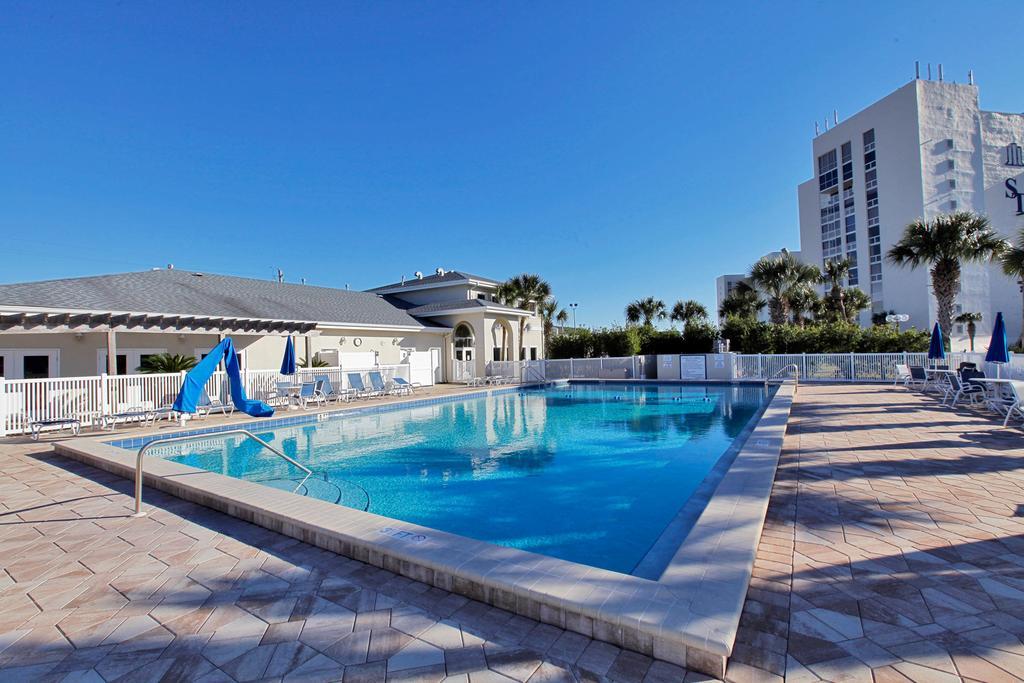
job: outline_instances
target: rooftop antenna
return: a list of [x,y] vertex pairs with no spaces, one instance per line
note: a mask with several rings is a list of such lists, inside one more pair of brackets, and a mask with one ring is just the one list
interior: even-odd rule
[[346,283],[345,285],[345,289],[347,292],[350,288],[350,287],[349,283]]
[[838,114],[837,109],[833,109],[833,121],[834,125],[838,125]]
[[929,62],[927,65],[927,80],[932,80],[932,76],[931,65]]
[[819,124],[816,120],[814,125],[815,129],[815,136],[821,135],[820,134],[820,128]]
[[920,78],[920,62],[915,60],[915,80],[919,80]]
[[277,271],[277,279],[278,283],[283,283],[284,281],[284,273],[282,269],[278,268]]
[[943,68],[941,63],[939,63],[938,66],[938,81],[941,82],[943,81]]
[[300,278],[300,283],[303,285],[307,284],[306,283],[306,279],[307,278],[304,277]]
[[968,84],[970,85],[974,85],[974,78],[973,69],[968,70]]
[[405,286],[404,285],[406,280],[406,276],[403,274],[401,277],[401,285]]

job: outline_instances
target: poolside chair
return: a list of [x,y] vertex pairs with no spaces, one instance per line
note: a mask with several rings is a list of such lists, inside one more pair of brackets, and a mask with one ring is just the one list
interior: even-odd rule
[[914,387],[924,390],[928,383],[927,375],[923,366],[909,366],[910,378],[905,383],[907,386]]
[[353,394],[357,398],[368,398],[378,396],[379,393],[366,387],[363,382],[360,373],[347,373],[348,382]]
[[985,401],[985,389],[979,385],[964,381],[960,375],[955,373],[949,373],[946,377],[949,386],[944,390],[943,403],[950,399],[949,407],[955,407],[958,401],[962,398],[968,398],[971,405]]
[[965,370],[969,369],[970,370],[977,370],[977,363],[964,361],[958,365],[957,371],[961,373]]
[[278,406],[282,405],[287,406],[290,402],[291,396],[288,390],[294,385],[289,381],[279,381],[275,383],[275,389],[269,392],[264,399],[267,404]]
[[372,390],[376,396],[383,396],[398,392],[390,389],[388,384],[379,371],[372,371],[368,373],[368,378],[371,384]]
[[48,427],[57,427],[58,431],[62,432],[65,428],[69,428],[73,436],[78,436],[81,429],[81,419],[69,416],[65,417],[42,419],[30,419],[28,423],[30,431],[30,436],[33,441],[38,441],[43,430]]
[[411,382],[401,377],[394,377],[392,381],[399,391],[408,394],[413,394],[416,389],[422,388],[422,384],[418,382]]
[[233,414],[235,408],[233,403],[225,403],[218,398],[211,398],[205,388],[204,388],[197,404],[197,415],[201,417],[205,417],[215,412],[219,412],[225,416],[229,416]]
[[319,407],[325,400],[325,396],[322,390],[323,383],[320,380],[315,382],[303,382],[298,395],[298,399],[300,404],[303,409],[308,409],[311,403],[316,403]]
[[321,382],[321,391],[326,402],[335,401],[346,401],[350,399],[352,395],[352,390],[344,390],[336,391],[328,375],[319,375],[314,377],[314,381]]
[[1007,426],[1011,417],[1015,415],[1024,420],[1024,382],[1013,381],[999,386],[1003,393],[1005,405],[1005,415],[1003,426]]
[[909,366],[902,364],[895,364],[896,377],[894,381],[894,385],[902,384],[907,385],[911,381],[912,377]]

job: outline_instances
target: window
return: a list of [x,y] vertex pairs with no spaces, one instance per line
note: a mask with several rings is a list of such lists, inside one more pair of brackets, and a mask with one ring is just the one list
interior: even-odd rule
[[50,377],[49,355],[25,355],[23,358],[23,370],[22,375],[24,379],[42,379]]
[[838,185],[837,155],[834,149],[818,158],[819,178],[819,190],[824,191]]
[[846,142],[841,146],[843,182],[852,181],[853,177],[852,146],[850,142]]
[[865,156],[870,152],[875,151],[875,132],[873,128],[863,133],[863,141]]
[[537,347],[533,346],[535,347],[530,347],[530,360],[537,360],[538,358],[538,351]]
[[956,188],[957,187],[956,183],[956,179],[949,179],[948,182],[950,191]]
[[486,300],[486,294],[482,293],[477,293],[475,297],[479,300]]
[[454,334],[453,348],[455,356],[455,360],[464,361],[468,361],[473,359],[473,349],[475,345],[475,341],[472,328],[467,323],[459,323],[456,328]]
[[502,351],[501,347],[494,347],[492,350],[492,361],[501,361]]

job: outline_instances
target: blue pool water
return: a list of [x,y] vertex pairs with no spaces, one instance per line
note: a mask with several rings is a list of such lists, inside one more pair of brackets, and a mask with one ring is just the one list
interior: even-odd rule
[[[252,431],[316,472],[301,491],[308,495],[453,533],[629,574],[724,454],[766,404],[769,396],[761,386],[575,385],[525,390],[383,412],[352,414],[312,423]],[[195,467],[290,490],[303,478],[300,471],[249,440],[212,434],[201,442],[153,448],[150,453]]]

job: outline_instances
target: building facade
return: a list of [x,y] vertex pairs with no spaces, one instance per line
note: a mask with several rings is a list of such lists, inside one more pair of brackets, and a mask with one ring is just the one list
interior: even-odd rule
[[[918,219],[956,211],[972,211],[988,216],[995,228],[1008,238],[1014,238],[1024,223],[1011,187],[1020,187],[1019,148],[1024,142],[1024,114],[982,111],[976,85],[917,79],[815,137],[812,144],[813,177],[798,187],[802,259],[821,268],[826,260],[849,259],[851,266],[849,285],[859,287],[871,296],[872,308],[862,314],[861,324],[868,324],[872,313],[891,311],[910,315],[910,325],[929,329],[937,317],[927,268],[910,269],[887,263],[885,254],[901,237],[905,226]],[[967,264],[954,312],[980,312],[984,317],[978,325],[977,340],[986,343],[997,310],[1006,316],[1009,336],[1017,337],[1022,326],[1021,297],[1017,283],[1002,274],[997,264]],[[947,332],[955,351],[965,349],[969,343],[963,325]]]
[[0,285],[0,378],[17,379],[133,374],[148,355],[167,353],[200,358],[224,336],[232,336],[243,369],[279,369],[286,336],[293,336],[300,361],[311,357],[335,366],[358,368],[408,363],[415,370],[409,375],[422,383],[451,382],[485,374],[487,361],[544,357],[543,322],[535,313],[495,302],[498,281],[454,271],[442,271],[362,292],[170,269],[60,280]]

